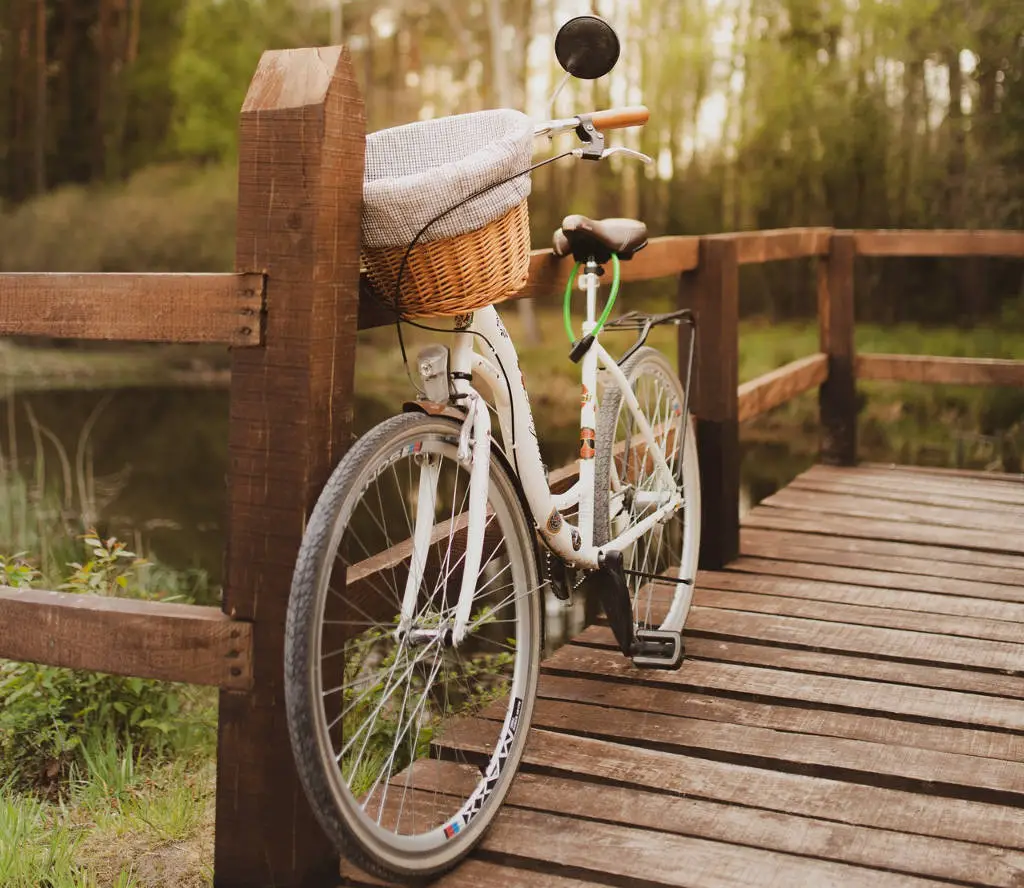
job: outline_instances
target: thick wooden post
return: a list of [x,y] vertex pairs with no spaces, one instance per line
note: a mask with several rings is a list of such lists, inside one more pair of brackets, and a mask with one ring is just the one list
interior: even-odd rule
[[[681,275],[680,302],[693,309],[697,319],[697,334],[693,381],[690,396],[690,408],[695,417],[701,481],[702,515],[700,565],[704,570],[721,568],[739,554],[739,484],[740,458],[737,411],[738,363],[738,262],[736,241],[725,238],[701,238],[698,269]],[[679,345],[680,360],[685,359],[688,330],[681,325]]]
[[349,441],[358,307],[360,223],[365,131],[364,111],[347,51],[336,47],[267,52],[262,57],[241,112],[236,270],[267,274],[266,347],[234,351],[232,366],[229,446],[229,529],[224,610],[236,617],[253,621],[254,690],[248,693],[225,691],[220,695],[215,866],[214,884],[220,888],[336,884],[338,877],[337,859],[309,809],[294,768],[284,712],[282,652],[286,606],[294,563],[308,511]]
[[818,390],[821,428],[820,457],[822,462],[837,465],[853,465],[856,461],[856,434],[857,412],[855,369],[854,269],[855,241],[852,232],[836,232],[832,235],[829,255],[818,261],[818,310],[821,351],[828,355],[828,377]]

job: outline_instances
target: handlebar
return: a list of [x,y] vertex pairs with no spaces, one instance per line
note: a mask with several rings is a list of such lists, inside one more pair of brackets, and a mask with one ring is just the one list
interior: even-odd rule
[[623,128],[643,125],[648,122],[650,115],[649,109],[643,105],[609,109],[603,111],[593,112],[590,116],[593,123],[599,130]]
[[604,130],[644,125],[649,120],[650,112],[646,106],[628,106],[593,112],[588,115],[581,115],[568,118],[539,122],[534,129],[535,136],[554,136],[574,130],[581,124],[581,117],[589,117],[594,126],[599,130]]

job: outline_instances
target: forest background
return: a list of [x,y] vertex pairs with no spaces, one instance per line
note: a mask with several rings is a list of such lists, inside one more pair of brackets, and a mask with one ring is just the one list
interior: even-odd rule
[[[610,77],[568,90],[557,107],[560,113],[642,100],[652,111],[650,124],[621,138],[657,158],[652,168],[610,163],[598,172],[560,164],[534,175],[534,243],[544,243],[562,215],[575,210],[640,216],[655,233],[683,234],[790,226],[1024,228],[1024,3],[1008,0],[388,0],[6,0],[0,20],[0,270],[229,270],[231,262],[237,113],[256,61],[265,48],[345,41],[351,48],[364,93],[371,130],[424,117],[509,105],[543,118],[556,77],[551,41],[558,25],[571,15],[594,10],[613,21],[623,40],[622,60]],[[980,259],[950,263],[915,260],[886,262],[871,270],[857,293],[860,318],[883,322],[960,323],[1020,316],[1021,265]],[[778,318],[802,310],[807,299],[784,272],[745,291],[746,308]]]

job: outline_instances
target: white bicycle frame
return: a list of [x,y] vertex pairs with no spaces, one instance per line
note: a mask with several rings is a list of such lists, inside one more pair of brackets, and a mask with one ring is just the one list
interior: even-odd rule
[[[596,570],[604,552],[625,550],[657,523],[666,521],[684,504],[664,454],[621,368],[596,339],[582,359],[581,442],[591,441],[591,447],[581,446],[578,481],[566,492],[556,495],[550,491],[539,449],[530,403],[514,346],[494,306],[475,311],[469,325],[454,335],[450,366],[454,389],[468,409],[460,439],[459,457],[470,466],[466,550],[452,640],[457,646],[466,635],[483,547],[490,464],[491,422],[487,404],[469,381],[474,374],[488,390],[498,416],[504,449],[519,477],[533,520],[548,546],[571,567]],[[593,544],[595,487],[594,450],[597,410],[596,394],[598,367],[603,368],[620,391],[658,471],[666,481],[666,494],[647,494],[654,509],[643,519],[600,547]],[[404,594],[399,632],[409,630],[425,565],[425,555],[433,525],[438,472],[435,466],[426,461],[421,469],[413,551]],[[578,282],[587,295],[583,335],[595,331],[599,280],[595,266],[588,265]],[[492,353],[490,358],[475,351],[475,333],[480,333]],[[568,524],[561,512],[578,505],[578,527]]]

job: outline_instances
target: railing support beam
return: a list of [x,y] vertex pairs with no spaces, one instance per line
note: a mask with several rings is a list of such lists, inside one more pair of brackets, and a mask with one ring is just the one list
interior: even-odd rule
[[349,441],[353,407],[353,377],[359,294],[359,250],[365,128],[364,111],[347,51],[336,47],[267,52],[261,60],[241,112],[236,264],[239,271],[261,271],[268,275],[266,347],[233,352],[229,441],[229,525],[224,610],[253,624],[253,691],[220,693],[214,885],[218,888],[329,885],[339,882],[337,857],[309,807],[295,770],[284,706],[283,665],[285,617],[293,567],[309,511]]
[[855,235],[850,232],[834,232],[829,255],[818,262],[818,314],[821,351],[828,355],[828,376],[819,389],[819,403],[821,428],[820,457],[823,463],[836,465],[853,465],[856,461],[856,434],[857,416],[854,302],[854,277]]
[[[719,569],[739,555],[739,495],[740,455],[738,425],[738,255],[736,242],[729,239],[701,238],[699,268],[680,277],[680,303],[694,310],[697,321],[696,351],[689,406],[695,417],[700,468],[702,515],[700,566],[704,569]],[[679,338],[679,360],[685,360],[690,330],[681,324]]]

